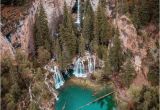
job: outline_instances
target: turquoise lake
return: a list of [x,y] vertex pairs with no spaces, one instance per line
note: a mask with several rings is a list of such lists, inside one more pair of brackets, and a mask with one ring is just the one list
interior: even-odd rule
[[55,106],[55,110],[116,110],[116,106],[115,102],[114,97],[113,95],[110,95],[106,97],[105,98],[91,104],[80,109],[79,108],[84,105],[98,98],[99,97],[104,95],[105,94],[109,93],[109,90],[108,92],[104,91],[95,96],[93,95],[94,93],[92,90],[84,88],[85,87],[82,87],[74,85],[68,85],[68,86],[64,88],[61,90],[59,90],[59,99],[56,103]]

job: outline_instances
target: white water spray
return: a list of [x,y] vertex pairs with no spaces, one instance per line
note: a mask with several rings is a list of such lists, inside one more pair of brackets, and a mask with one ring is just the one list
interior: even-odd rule
[[76,61],[74,65],[74,70],[73,74],[77,77],[87,77],[87,74],[85,72],[83,60],[80,56]]
[[55,88],[58,89],[62,86],[63,86],[64,82],[63,76],[62,75],[59,70],[57,66],[54,66],[54,75],[53,76],[55,84]]
[[[85,56],[77,58],[77,60],[74,60],[74,69],[72,70],[74,70],[73,74],[77,77],[87,77],[87,75],[94,72],[95,71],[96,59],[95,55],[91,55],[90,53],[86,52]],[[87,65],[84,65],[84,62],[87,62]],[[84,68],[87,66],[87,69]]]
[[[43,68],[51,72],[52,74],[53,72],[53,77],[56,90],[57,89],[59,89],[62,85],[63,87],[64,81],[65,83],[63,76],[60,71],[57,65],[55,63],[53,58],[51,61],[51,63],[54,63],[52,64],[49,66],[50,65],[47,65]],[[51,66],[52,65],[53,65],[53,67]]]
[[80,17],[80,0],[78,0],[77,7],[77,19],[75,23],[79,25],[80,25],[81,22]]

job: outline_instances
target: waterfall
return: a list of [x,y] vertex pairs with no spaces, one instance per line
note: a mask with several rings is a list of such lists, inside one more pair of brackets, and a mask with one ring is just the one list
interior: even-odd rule
[[47,74],[45,77],[45,83],[47,86],[49,90],[54,96],[57,101],[58,99],[58,97],[55,90],[50,86],[47,80]]
[[74,66],[74,70],[73,74],[77,77],[87,77],[87,74],[85,72],[84,65],[83,61],[81,57],[79,57],[75,63]]
[[58,89],[64,84],[64,80],[62,75],[59,70],[57,66],[54,66],[54,75],[53,76],[55,84],[55,88]]
[[[56,90],[57,89],[59,89],[64,83],[65,82],[63,76],[60,71],[57,65],[55,63],[53,58],[51,61],[52,64],[48,65],[47,65],[43,68],[51,72],[52,74],[53,72],[53,77]],[[53,66],[52,67],[52,65],[53,65]]]
[[89,55],[91,54],[87,55],[88,67],[88,71],[89,73],[93,73],[95,70],[96,60],[95,62],[96,58],[95,60],[96,57],[93,55]]
[[77,7],[77,19],[75,23],[79,25],[80,25],[81,22],[80,17],[80,0],[78,0]]
[[96,66],[96,56],[94,55],[92,56],[93,60],[93,68],[95,72]]
[[92,58],[90,56],[88,59],[88,71],[89,73],[93,73],[94,69],[94,65],[92,61]]
[[29,90],[30,102],[34,101],[33,100],[32,91],[31,89],[31,85],[29,86]]
[[[95,55],[91,55],[88,51],[87,53],[86,51],[85,56],[77,58],[76,60],[75,58],[73,62],[74,66],[73,72],[74,70],[73,74],[77,77],[87,77],[87,75],[94,72],[95,71],[96,61],[96,56]],[[86,63],[84,66],[84,62],[87,62],[87,66]]]

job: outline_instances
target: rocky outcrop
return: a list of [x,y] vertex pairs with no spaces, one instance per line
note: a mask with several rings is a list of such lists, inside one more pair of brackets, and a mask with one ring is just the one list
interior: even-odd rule
[[[127,16],[123,15],[123,16],[118,17],[117,21],[117,25],[119,30],[120,36],[120,38],[122,42],[122,46],[124,47],[123,50],[126,51],[127,51],[127,48],[132,54],[132,59],[131,59],[135,68],[135,69],[137,73],[137,78],[138,78],[140,74],[141,78],[142,79],[143,79],[142,83],[138,85],[143,85],[144,83],[144,85],[148,84],[148,83],[145,77],[147,77],[144,75],[148,73],[143,73],[147,71],[143,71],[144,66],[143,63],[143,59],[146,58],[147,54],[147,49],[145,48],[140,48],[139,45],[139,36],[137,35],[137,31],[133,24],[129,18]],[[136,81],[135,82],[136,84]]]
[[[35,0],[37,1],[32,2],[31,6],[28,10],[27,12],[28,12],[23,18],[25,19],[19,19],[19,20],[16,26],[14,27],[16,27],[15,31],[14,31],[7,36],[2,38],[2,39],[6,39],[1,41],[2,43],[0,44],[5,44],[10,46],[8,47],[13,49],[9,49],[11,50],[9,52],[7,46],[6,45],[4,49],[4,45],[2,45],[1,53],[2,53],[6,53],[8,50],[8,53],[6,54],[11,54],[12,57],[15,57],[10,53],[14,53],[16,52],[12,50],[19,48],[20,50],[21,48],[21,52],[26,53],[24,54],[28,55],[32,52],[34,51],[33,33],[33,28],[35,21],[35,15],[40,3],[39,0]],[[2,58],[4,55],[2,54]],[[12,28],[14,28],[13,26]]]
[[48,20],[48,24],[50,31],[53,37],[54,33],[55,33],[59,30],[57,29],[59,24],[60,23],[62,19],[63,9],[64,1],[62,0],[43,0],[42,3],[46,13]]
[[0,60],[1,61],[2,56],[3,58],[6,57],[11,57],[13,60],[15,57],[15,50],[14,49],[8,40],[3,36],[1,32],[0,33],[0,51],[1,55]]
[[20,20],[19,23],[18,27],[16,31],[16,32],[11,34],[11,42],[14,48],[20,48],[22,51],[23,52],[26,54],[31,54],[29,53],[33,52],[34,47],[33,43],[34,45],[33,40],[33,28],[35,21],[35,15],[40,3],[39,4],[39,0],[34,2],[33,2],[31,7],[28,11],[28,16],[27,14],[24,20]]

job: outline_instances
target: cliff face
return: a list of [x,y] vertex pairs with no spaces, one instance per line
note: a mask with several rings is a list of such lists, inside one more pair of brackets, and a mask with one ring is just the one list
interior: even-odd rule
[[43,0],[42,3],[47,15],[48,21],[48,25],[51,33],[53,36],[56,31],[57,33],[57,29],[58,25],[60,22],[62,18],[63,10],[63,4],[64,6],[63,2],[65,1],[61,0]]
[[[132,54],[132,59],[131,59],[137,73],[137,77],[134,82],[135,84],[139,86],[140,85],[144,85],[148,84],[148,80],[147,82],[146,77],[145,75],[146,75],[148,71],[145,71],[142,69],[147,68],[146,65],[143,65],[143,59],[146,58],[147,54],[147,49],[144,47],[140,48],[139,45],[139,37],[142,37],[137,35],[137,31],[136,29],[129,18],[125,16],[122,16],[118,18],[117,23],[120,35],[120,38],[122,42],[122,46],[124,47],[123,50],[126,51],[127,51],[127,48]],[[141,79],[141,81],[139,81],[139,76]]]
[[[32,2],[31,6],[28,10],[27,14],[23,17],[25,19],[23,19],[20,17],[18,22],[15,27],[11,27],[16,31],[12,31],[7,35],[9,36],[4,37],[3,35],[3,39],[5,39],[9,41],[6,43],[2,41],[4,43],[2,44],[6,44],[6,45],[2,45],[2,48],[1,53],[5,53],[7,52],[5,51],[9,50],[8,53],[16,53],[12,51],[14,50],[13,49],[11,50],[9,46],[10,46],[15,49],[19,48],[23,52],[26,54],[31,54],[29,53],[33,52],[34,47],[33,44],[34,44],[33,41],[33,28],[35,21],[35,14],[37,10],[40,3],[39,4],[39,0],[38,1]],[[15,55],[11,54],[12,57],[15,57],[13,56]],[[2,58],[4,55],[2,54]]]
[[[146,58],[147,54],[148,44],[150,44],[154,47],[155,42],[154,39],[150,38],[149,42],[144,46],[140,48],[140,44],[144,43],[143,42],[142,37],[138,35],[137,36],[137,31],[130,19],[124,15],[122,16],[118,16],[115,20],[113,16],[113,12],[115,5],[115,0],[109,0],[108,3],[106,10],[106,15],[107,13],[108,17],[112,18],[111,21],[113,21],[113,26],[118,26],[119,32],[120,32],[120,36],[122,43],[123,48],[124,46],[124,51],[129,50],[132,52],[133,57],[132,61],[134,65],[136,72],[141,71],[143,64],[143,60]],[[7,54],[12,56],[13,58],[14,56],[14,48],[19,48],[23,52],[26,54],[30,54],[34,52],[33,30],[33,28],[35,21],[35,14],[40,4],[39,0],[34,1],[31,6],[28,10],[28,13],[24,18],[23,20],[19,20],[19,25],[15,26],[17,27],[16,31],[10,34],[11,38],[11,40],[10,38],[11,43],[7,41],[8,40],[1,35],[1,43],[2,41],[1,49],[2,57]],[[63,12],[64,1],[62,0],[42,0],[42,4],[46,12],[48,20],[48,26],[53,37],[54,33],[58,31],[57,29],[58,25],[61,21]],[[66,2],[67,6],[71,8],[74,6],[75,0],[66,0]],[[96,10],[99,0],[91,0],[91,3],[94,10]],[[149,26],[143,33],[148,32],[146,31],[151,32],[156,30],[153,26]],[[147,69],[146,69],[144,74],[146,75],[147,73]]]
[[[156,45],[157,42],[159,37],[159,33],[158,29],[155,25],[151,23],[144,28],[140,30],[138,30],[140,34],[137,33],[137,30],[131,21],[127,16],[123,15],[123,16],[118,17],[117,21],[117,25],[119,30],[120,36],[120,38],[122,42],[123,50],[125,51],[128,49],[132,54],[132,59],[131,59],[137,73],[137,77],[135,78],[134,83],[137,86],[148,85],[149,83],[147,79],[147,75],[149,71],[149,63],[150,63],[149,59],[149,55],[150,53],[152,57],[156,60],[151,62],[156,62],[157,59],[158,61],[158,53],[157,49],[158,49]],[[154,51],[156,52],[153,52]]]
[[15,57],[15,51],[13,47],[7,39],[3,36],[1,32],[0,33],[0,51],[1,55],[0,60],[1,62],[2,56],[4,58],[5,57],[9,57],[10,56],[13,60]]
[[[1,24],[5,26],[3,27],[2,25],[2,29],[3,35],[1,34],[2,39],[6,39],[1,41],[3,45],[1,45],[1,52],[2,57],[8,52],[7,54],[13,58],[14,58],[14,55],[9,53],[16,53],[12,51],[17,49],[18,49],[22,52],[28,55],[33,53],[34,51],[33,31],[33,29],[35,21],[35,15],[40,5],[40,0],[37,0],[31,3],[30,7],[25,14],[25,16],[21,17],[22,15],[21,13],[17,15],[19,15],[16,19],[16,21],[14,19],[12,22],[13,25],[10,25],[6,27],[5,28],[6,24]],[[60,22],[62,16],[63,6],[63,0],[44,0],[46,1],[42,1],[42,3],[46,12],[47,15],[49,28],[52,35],[57,31],[57,27],[59,22]],[[16,9],[17,10],[19,9],[20,12],[20,8]],[[5,42],[5,41],[7,41],[7,43]],[[10,49],[12,47],[13,49]],[[18,23],[15,22],[17,22],[18,20]],[[11,28],[6,28],[9,27]],[[8,36],[3,36],[6,35]],[[17,12],[18,14],[18,11]]]
[[27,16],[26,16],[24,20],[20,21],[20,24],[16,32],[12,34],[11,35],[11,39],[12,45],[16,48],[20,47],[22,51],[26,54],[30,54],[33,50],[34,46],[33,48],[33,28],[35,21],[35,15],[37,10],[40,3],[38,1],[34,1],[32,5],[28,12],[29,12]]

